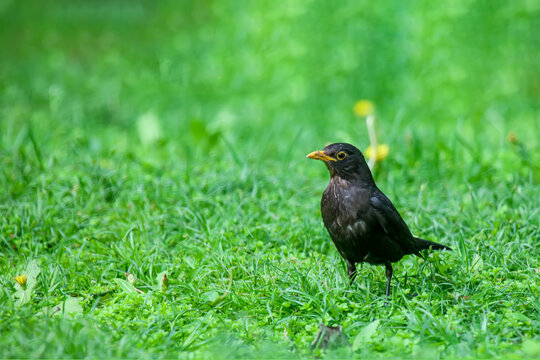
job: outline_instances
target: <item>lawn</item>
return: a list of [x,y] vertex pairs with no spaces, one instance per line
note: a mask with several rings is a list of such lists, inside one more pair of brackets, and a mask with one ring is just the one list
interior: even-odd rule
[[[470,0],[449,4],[421,1],[245,1],[59,1],[49,2],[0,0],[0,358],[51,358],[261,358],[349,357],[366,358],[540,358],[540,36],[540,1]],[[453,247],[453,252],[431,252],[425,260],[410,256],[397,263],[390,297],[386,300],[384,267],[363,265],[353,286],[349,286],[346,268],[321,222],[319,203],[329,175],[323,164],[305,159],[305,155],[331,142],[351,142],[363,150],[369,145],[364,119],[354,115],[353,104],[363,98],[375,103],[379,141],[389,145],[389,155],[373,172],[380,188],[392,199],[415,235]],[[320,323],[341,326],[351,346],[309,353]]]

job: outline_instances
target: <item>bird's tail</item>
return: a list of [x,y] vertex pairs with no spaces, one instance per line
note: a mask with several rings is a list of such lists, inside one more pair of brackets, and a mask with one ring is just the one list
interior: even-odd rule
[[414,238],[417,249],[420,250],[428,249],[430,248],[436,250],[452,250],[450,247],[430,241],[418,238]]

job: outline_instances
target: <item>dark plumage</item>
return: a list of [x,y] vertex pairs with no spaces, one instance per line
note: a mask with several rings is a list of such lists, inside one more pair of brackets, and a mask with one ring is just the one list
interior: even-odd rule
[[352,282],[356,275],[356,263],[366,262],[377,265],[385,265],[387,278],[386,295],[389,295],[390,284],[393,271],[391,263],[399,261],[405,255],[412,254],[422,257],[420,251],[425,249],[452,250],[449,247],[430,241],[414,237],[406,224],[390,200],[379,190],[374,181],[370,170],[362,153],[352,145],[344,143],[337,143],[326,146],[323,151],[316,151],[307,155],[308,158],[324,161],[331,175],[330,181],[322,196],[321,203],[321,211],[324,224],[330,235],[337,249],[346,262],[349,276]]

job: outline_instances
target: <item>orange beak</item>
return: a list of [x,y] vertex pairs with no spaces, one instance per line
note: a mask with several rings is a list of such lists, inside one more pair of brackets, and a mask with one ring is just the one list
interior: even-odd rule
[[324,151],[315,151],[313,152],[312,152],[306,156],[307,158],[312,159],[321,160],[325,162],[329,161],[333,161],[335,162],[338,160],[328,155],[326,155]]

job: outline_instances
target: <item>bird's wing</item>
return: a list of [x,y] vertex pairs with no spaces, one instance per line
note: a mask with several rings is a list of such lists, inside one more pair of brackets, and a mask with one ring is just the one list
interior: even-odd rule
[[392,238],[406,251],[411,254],[420,255],[414,242],[414,238],[411,233],[408,227],[390,200],[381,192],[380,192],[374,196],[372,196],[370,200],[375,217],[383,230],[388,236]]

